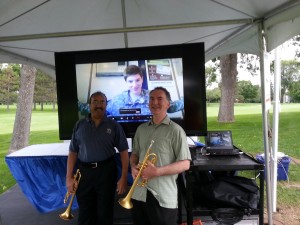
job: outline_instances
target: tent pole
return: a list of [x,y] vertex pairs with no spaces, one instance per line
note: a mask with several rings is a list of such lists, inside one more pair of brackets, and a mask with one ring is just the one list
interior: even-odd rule
[[280,103],[280,84],[281,72],[280,57],[278,53],[278,46],[275,50],[274,71],[274,81],[273,112],[273,124],[272,145],[272,150],[273,155],[272,156],[273,166],[272,171],[273,169],[273,178],[272,185],[273,193],[272,191],[273,197],[273,212],[276,212],[277,198],[277,174],[278,160],[277,162],[278,144],[279,119]]
[[270,67],[268,59],[268,55],[266,51],[266,46],[264,41],[263,30],[262,24],[260,24],[258,30],[259,28],[259,33],[260,55],[260,62],[261,82],[261,86],[262,94],[261,92],[262,103],[263,131],[264,143],[265,165],[266,177],[265,175],[266,187],[266,198],[267,202],[268,220],[268,225],[273,225],[272,210],[272,198],[270,188],[270,172],[269,161],[270,163],[269,156],[270,152],[269,141],[269,117],[270,100],[271,102],[270,95],[270,85],[269,80],[265,79],[271,74],[268,72],[270,69]]
[[[124,0],[121,0],[122,10],[123,27],[124,28],[128,27],[127,26],[126,17],[126,11],[125,4]],[[128,36],[127,32],[124,32],[124,42],[125,48],[128,48]]]
[[[127,27],[117,28],[101,29],[89,30],[69,31],[48,33],[28,34],[20,35],[4,36],[0,36],[0,42],[11,42],[15,41],[39,39],[52,38],[58,38],[79,36],[100,35],[106,34],[123,33],[142,32],[164,30],[178,29],[193,28],[206,27],[228,25],[249,25],[254,24],[261,20],[261,18],[251,19],[246,18],[246,19],[223,20],[219,21],[196,22],[192,23],[169,24],[161,25],[157,25],[137,27]],[[123,16],[123,26],[127,25],[126,24],[125,18]],[[123,15],[125,12],[125,8],[123,7],[124,10]]]

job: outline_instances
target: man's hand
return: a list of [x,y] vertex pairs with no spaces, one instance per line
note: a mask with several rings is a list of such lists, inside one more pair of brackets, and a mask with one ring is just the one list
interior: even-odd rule
[[72,194],[76,191],[78,185],[77,182],[74,182],[74,178],[72,177],[67,177],[66,182],[67,191]]
[[117,183],[117,194],[121,195],[122,194],[126,192],[127,190],[127,177],[121,177]]
[[139,165],[131,165],[131,173],[134,180],[137,176],[139,172]]
[[147,166],[144,168],[143,169],[141,176],[143,180],[148,180],[154,177],[158,176],[158,167],[155,166],[152,162],[148,160],[147,162]]

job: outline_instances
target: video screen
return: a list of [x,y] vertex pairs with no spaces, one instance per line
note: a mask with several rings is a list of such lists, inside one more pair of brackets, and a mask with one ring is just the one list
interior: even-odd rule
[[89,96],[96,91],[102,91],[107,97],[107,117],[120,122],[145,122],[150,120],[152,116],[148,106],[149,102],[149,92],[156,87],[164,87],[171,93],[171,105],[168,111],[169,118],[183,119],[184,115],[184,94],[182,58],[170,58],[166,59],[152,59],[133,61],[109,62],[94,63],[80,64],[76,64],[76,76],[78,104],[79,118],[86,116],[89,112]]
[[106,94],[108,102],[106,115],[110,118],[120,123],[127,137],[132,138],[140,124],[150,120],[152,116],[148,107],[149,97],[149,91],[159,86],[165,87],[171,93],[171,102],[170,107],[167,112],[172,121],[180,125],[189,136],[197,136],[206,135],[207,130],[206,107],[205,68],[204,43],[194,43],[190,44],[183,44],[159,46],[152,46],[128,48],[95,50],[68,52],[55,52],[55,61],[59,123],[59,131],[60,139],[67,140],[71,138],[74,126],[78,119],[84,118],[89,112],[89,96],[96,91],[100,91]]

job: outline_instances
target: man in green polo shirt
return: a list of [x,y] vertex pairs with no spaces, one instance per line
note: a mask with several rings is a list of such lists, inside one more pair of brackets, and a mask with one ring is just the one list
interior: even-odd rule
[[143,160],[151,142],[154,141],[149,153],[155,153],[157,158],[155,165],[148,160],[148,165],[143,170],[139,179],[147,182],[145,187],[140,186],[136,186],[133,193],[132,198],[133,207],[132,212],[133,221],[135,225],[176,225],[178,207],[177,196],[177,188],[176,181],[178,174],[189,169],[191,157],[185,132],[179,125],[172,121],[167,115],[167,111],[170,106],[171,99],[170,94],[164,87],[157,87],[150,92],[149,107],[153,116],[152,120],[139,126],[133,140],[132,153],[130,159],[132,174],[134,179],[139,172],[138,163]]

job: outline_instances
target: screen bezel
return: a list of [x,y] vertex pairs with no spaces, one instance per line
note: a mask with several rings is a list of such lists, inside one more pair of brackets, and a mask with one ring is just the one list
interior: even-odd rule
[[[207,132],[206,103],[205,74],[205,66],[204,43],[196,43],[194,44],[187,44],[160,46],[117,49],[98,50],[67,52],[56,52],[55,56],[57,91],[59,131],[59,137],[62,141],[71,139],[73,128],[76,122],[79,118],[78,113],[77,90],[76,79],[76,64],[105,62],[131,61],[145,59],[182,58],[183,70],[184,100],[184,107],[185,115],[182,120],[173,120],[183,128],[188,136],[205,136]],[[131,122],[129,123],[120,123],[122,126],[128,138],[132,138],[137,128],[142,122]]]

